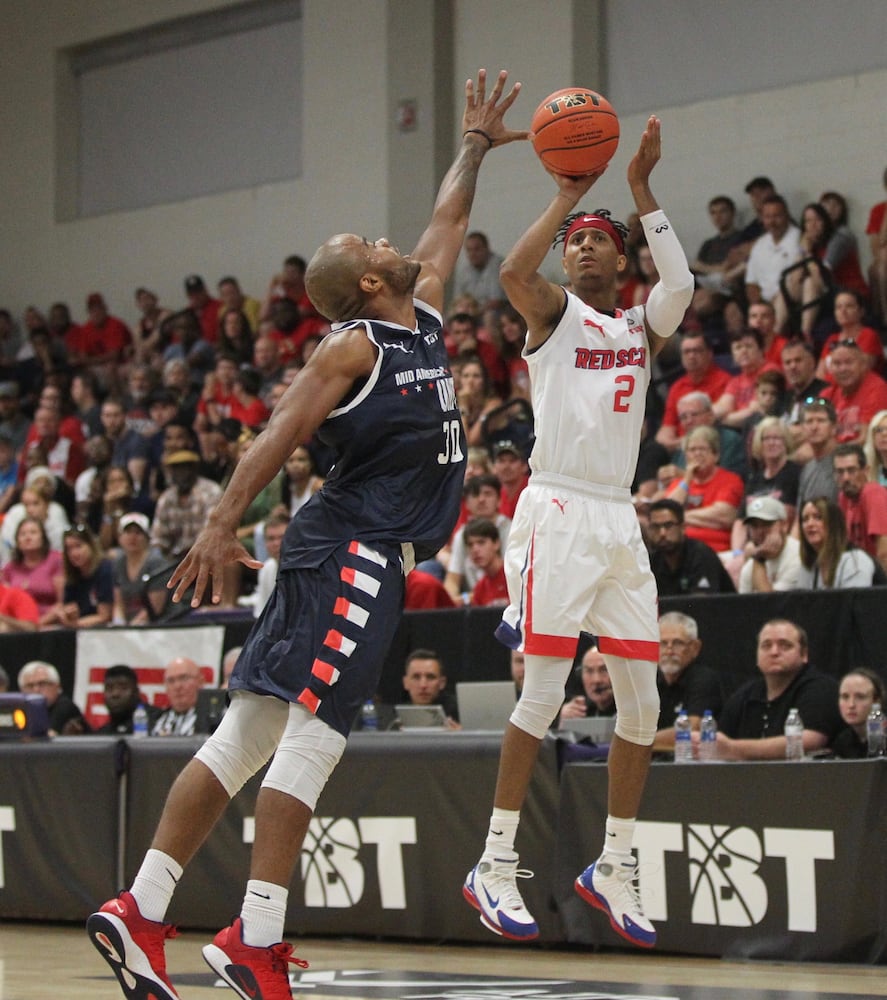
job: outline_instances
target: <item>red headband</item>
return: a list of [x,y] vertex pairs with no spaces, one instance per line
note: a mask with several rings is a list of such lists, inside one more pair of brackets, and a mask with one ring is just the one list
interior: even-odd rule
[[565,249],[573,233],[579,229],[590,228],[602,231],[609,235],[614,242],[619,254],[624,254],[624,245],[623,238],[610,221],[601,216],[592,214],[585,214],[574,220],[567,230],[564,240]]

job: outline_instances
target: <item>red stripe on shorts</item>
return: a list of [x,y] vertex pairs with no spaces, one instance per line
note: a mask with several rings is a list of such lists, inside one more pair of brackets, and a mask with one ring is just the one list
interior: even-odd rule
[[312,668],[312,675],[316,676],[325,683],[329,685],[336,671],[331,665],[319,659],[315,659]]
[[305,688],[299,696],[297,700],[315,715],[320,703],[320,698],[307,688]]
[[608,654],[629,659],[635,659],[659,663],[659,643],[641,640],[626,640],[607,637],[598,637],[598,649],[603,654]]

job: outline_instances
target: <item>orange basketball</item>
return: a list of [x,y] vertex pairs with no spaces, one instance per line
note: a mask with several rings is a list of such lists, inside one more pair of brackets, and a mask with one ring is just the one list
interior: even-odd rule
[[531,124],[534,149],[545,166],[556,173],[568,176],[583,176],[598,170],[610,160],[617,149],[620,132],[618,116],[606,98],[589,89],[576,87],[558,90],[546,98],[534,112]]

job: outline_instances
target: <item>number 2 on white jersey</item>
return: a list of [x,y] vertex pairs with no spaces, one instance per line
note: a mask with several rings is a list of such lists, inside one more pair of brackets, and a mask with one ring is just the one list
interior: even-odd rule
[[616,377],[614,381],[617,385],[621,384],[625,387],[616,390],[614,402],[614,412],[628,412],[635,385],[635,376],[628,374],[623,374]]

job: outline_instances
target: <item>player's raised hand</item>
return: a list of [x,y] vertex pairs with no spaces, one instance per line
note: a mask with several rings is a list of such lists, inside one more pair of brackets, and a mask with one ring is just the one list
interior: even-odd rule
[[466,100],[462,126],[463,133],[470,130],[479,130],[488,137],[493,146],[499,146],[513,141],[529,139],[529,131],[506,128],[503,118],[505,113],[515,101],[521,88],[521,83],[517,82],[503,99],[502,96],[508,74],[505,70],[500,71],[489,99],[486,98],[486,69],[479,69],[477,76],[477,84],[471,79],[467,80],[465,88]]

